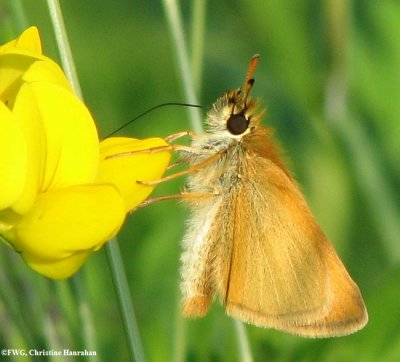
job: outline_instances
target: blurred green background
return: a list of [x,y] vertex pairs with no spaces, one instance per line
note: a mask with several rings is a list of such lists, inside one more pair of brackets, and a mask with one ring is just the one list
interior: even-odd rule
[[[291,160],[291,165],[312,209],[363,293],[371,319],[366,328],[352,336],[322,340],[309,340],[251,326],[246,327],[254,361],[400,361],[400,189],[400,2],[385,0],[298,0],[208,1],[205,8],[204,54],[197,89],[201,104],[209,106],[225,91],[242,85],[249,60],[254,53],[261,53],[261,61],[255,73],[256,82],[251,95],[262,98],[269,111],[264,123],[273,128]],[[146,109],[163,102],[185,101],[180,81],[180,73],[161,1],[150,0],[64,0],[61,4],[85,100],[97,123],[100,135],[104,136]],[[240,361],[234,324],[216,304],[206,318],[188,321],[181,319],[179,309],[179,254],[187,210],[177,202],[169,201],[144,208],[130,216],[118,237],[121,248],[145,353],[148,361]],[[19,257],[3,246],[0,255],[0,344],[2,348],[70,349],[89,348],[82,344],[84,328],[74,296],[77,288],[73,281],[51,282],[29,270]],[[94,254],[80,273],[86,284],[95,331],[98,361],[127,361],[128,353],[104,250]],[[37,25],[41,31],[45,54],[55,59],[59,58],[45,0],[0,0],[0,38],[1,44],[15,37],[28,25]],[[165,136],[190,127],[187,108],[165,107],[153,112],[121,131],[120,135],[135,137]],[[193,32],[193,2],[185,1],[181,4],[186,38],[190,51]],[[157,189],[156,195],[176,194],[184,187],[184,180],[176,180]],[[26,19],[14,9],[19,3]],[[10,356],[9,360],[29,360]]]

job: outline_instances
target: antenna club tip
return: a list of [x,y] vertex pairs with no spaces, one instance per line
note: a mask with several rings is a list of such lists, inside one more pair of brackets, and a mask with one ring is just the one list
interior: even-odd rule
[[250,85],[250,81],[253,77],[253,74],[258,63],[260,56],[259,54],[255,54],[251,59],[248,70],[246,75],[244,89],[248,88],[248,86],[250,86],[249,91],[252,85],[252,82]]
[[250,68],[253,68],[254,69],[258,63],[260,59],[260,55],[258,54],[254,54],[256,55],[253,55],[250,61]]

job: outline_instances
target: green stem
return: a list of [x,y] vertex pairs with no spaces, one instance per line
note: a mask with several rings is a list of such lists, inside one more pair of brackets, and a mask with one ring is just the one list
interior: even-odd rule
[[239,345],[240,361],[247,362],[252,362],[253,360],[247,334],[246,331],[245,326],[242,322],[237,320],[233,320],[234,324],[235,324],[235,328]]
[[59,0],[47,0],[49,10],[59,51],[61,59],[63,69],[73,88],[76,95],[82,100],[82,93],[79,81],[77,74],[76,69],[71,50],[69,43],[61,8],[60,5]]
[[181,312],[180,304],[177,304],[176,313],[174,340],[173,357],[173,361],[178,362],[185,362],[186,360],[185,356],[186,346],[186,324]]
[[122,318],[129,349],[132,360],[134,359],[139,362],[145,361],[145,359],[135,315],[132,305],[126,275],[123,266],[122,259],[118,243],[116,239],[114,239],[109,241],[105,247],[110,269],[114,287],[118,302],[120,311]]
[[195,0],[192,13],[192,22],[191,37],[192,51],[191,66],[193,77],[193,82],[196,88],[197,94],[201,94],[202,72],[202,68],[204,54],[203,53],[204,48],[205,28],[206,0]]
[[[187,102],[195,104],[199,104],[196,94],[192,74],[191,74],[189,58],[186,44],[185,42],[181,16],[177,4],[176,0],[163,0],[163,4],[168,26],[172,37],[179,66],[179,72],[181,79],[185,96]],[[200,111],[196,108],[189,107],[188,110],[193,130],[197,133],[203,133]]]
[[[96,338],[95,331],[92,319],[91,310],[89,302],[89,298],[87,289],[86,284],[83,278],[85,274],[81,273],[79,275],[75,275],[72,279],[72,286],[75,291],[75,295],[78,300],[80,324],[82,329],[81,332],[82,339],[85,343],[84,348],[92,351],[96,351]],[[99,361],[98,356],[92,356],[90,360],[93,362]]]

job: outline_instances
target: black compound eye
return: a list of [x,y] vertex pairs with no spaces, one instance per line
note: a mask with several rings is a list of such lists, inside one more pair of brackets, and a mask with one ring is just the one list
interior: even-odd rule
[[227,128],[231,134],[235,135],[239,135],[243,133],[247,130],[249,124],[249,120],[242,114],[233,114],[235,115],[231,115],[227,122]]

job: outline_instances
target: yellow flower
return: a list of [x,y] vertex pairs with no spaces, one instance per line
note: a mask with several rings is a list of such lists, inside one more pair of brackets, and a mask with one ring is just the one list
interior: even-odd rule
[[[100,144],[100,159],[99,182],[110,182],[115,185],[123,197],[125,204],[125,211],[128,212],[137,206],[145,200],[153,190],[153,186],[139,184],[135,181],[148,181],[161,178],[170,160],[170,152],[165,151],[152,153],[145,152],[141,153],[139,152],[169,145],[165,141],[159,138],[152,138],[141,140],[130,138],[116,137],[103,140]],[[122,155],[129,152],[138,152],[132,155]],[[120,155],[122,156],[108,158],[113,155]]]
[[147,180],[161,177],[170,160],[170,152],[121,154],[168,145],[161,139],[138,140],[126,138],[110,138],[99,144],[96,128],[88,109],[74,94],[60,67],[41,53],[40,40],[37,29],[33,27],[25,31],[19,38],[0,47],[0,153],[2,160],[0,175],[0,234],[23,258],[30,267],[40,273],[54,279],[66,278],[78,270],[90,254],[114,236],[121,226],[127,212],[142,202],[154,188],[137,184],[136,180]]

